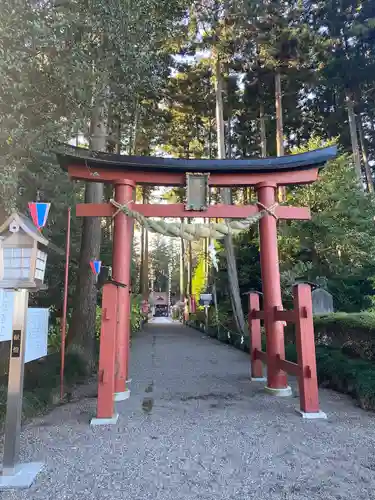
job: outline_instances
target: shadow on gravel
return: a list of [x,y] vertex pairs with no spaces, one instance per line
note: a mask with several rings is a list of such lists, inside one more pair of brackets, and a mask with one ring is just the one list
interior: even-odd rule
[[142,404],[142,410],[146,413],[151,413],[154,403],[154,402],[153,398],[144,398]]
[[202,400],[207,401],[212,399],[219,400],[226,400],[224,401],[233,400],[239,400],[241,399],[238,394],[234,394],[226,393],[228,394],[218,393],[211,393],[207,394],[197,395],[185,396],[181,396],[179,400],[184,402],[189,401]]

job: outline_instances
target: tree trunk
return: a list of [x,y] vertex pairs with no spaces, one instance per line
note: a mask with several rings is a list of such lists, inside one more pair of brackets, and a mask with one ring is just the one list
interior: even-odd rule
[[358,126],[359,137],[361,146],[362,156],[365,172],[367,183],[368,191],[374,194],[374,187],[371,168],[369,164],[368,158],[368,154],[366,140],[363,130],[362,119],[361,115],[359,113],[357,122]]
[[121,154],[121,121],[119,117],[117,118],[116,127],[116,150],[115,150],[117,154]]
[[260,119],[260,130],[261,150],[261,156],[266,158],[267,154],[267,147],[266,128],[264,110],[264,106],[262,102],[260,105],[259,121]]
[[114,153],[116,148],[116,143],[117,135],[115,130],[116,128],[116,117],[114,113],[114,109],[112,103],[111,103],[108,108],[107,137],[107,144],[106,151],[110,153]]
[[[90,261],[99,259],[101,239],[101,219],[97,217],[84,217],[82,224],[82,235],[79,262],[79,267],[72,318],[67,343],[71,351],[78,352],[86,364],[89,371],[94,370],[96,363],[96,315],[97,299],[96,278],[90,267]],[[107,143],[107,114],[106,101],[96,105],[91,118],[90,143],[90,149],[97,151],[106,151]],[[103,196],[103,183],[90,182],[86,184],[85,203],[101,203]]]
[[[283,117],[282,100],[281,77],[281,73],[278,67],[275,74],[275,96],[276,118],[276,136],[277,156],[284,156],[284,146]],[[286,188],[283,186],[278,188],[279,201],[285,201],[286,197]]]
[[149,235],[147,230],[145,230],[144,233],[144,250],[143,273],[143,286],[142,295],[144,300],[148,300],[149,292]]
[[[181,237],[180,241],[181,241],[180,262],[180,301],[184,301],[185,297],[185,248],[184,241]],[[183,222],[183,219],[181,219],[181,222]]]
[[139,122],[140,124],[140,108],[139,99],[137,96],[137,99],[135,109],[134,123],[133,138],[133,142],[131,146],[131,154],[135,155],[137,154],[138,144]]
[[141,243],[140,254],[140,262],[139,283],[139,292],[142,296],[144,286],[143,285],[144,271],[143,273],[144,265],[144,235],[145,229],[143,225],[142,224],[141,228],[140,245]]
[[353,98],[347,90],[346,95],[346,99],[348,115],[349,124],[353,157],[355,170],[361,187],[363,190],[362,174],[361,167],[360,154],[358,142],[357,130]]
[[[188,249],[187,270],[187,296],[191,297],[192,293],[192,276],[193,272],[192,251],[192,242],[189,240],[187,244],[188,246],[187,251]],[[191,224],[191,220],[189,217],[186,223]]]
[[212,159],[212,124],[211,117],[209,120],[209,124],[208,141],[208,147],[209,159]]
[[231,127],[231,112],[232,111],[228,110],[227,133],[227,157],[230,158],[232,157],[232,149],[231,132],[232,134]]
[[[231,236],[226,236],[224,240],[228,271],[228,277],[230,293],[234,318],[239,332],[244,334],[246,329],[245,324],[240,293],[233,240]],[[217,56],[215,63],[216,89],[216,122],[217,130],[218,152],[218,158],[225,158],[225,152],[223,102],[223,88],[220,61]],[[231,204],[231,192],[230,188],[222,188],[220,192],[223,203]]]
[[[209,240],[208,238],[204,238],[203,242],[204,262],[204,275],[205,285],[205,289],[206,291],[208,286],[209,266],[209,259],[208,252]],[[208,223],[208,219],[206,218],[205,217],[204,222],[206,224]]]

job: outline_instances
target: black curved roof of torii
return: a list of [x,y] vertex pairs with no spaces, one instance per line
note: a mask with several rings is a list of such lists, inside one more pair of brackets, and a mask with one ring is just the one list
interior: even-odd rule
[[161,157],[139,156],[132,156],[92,151],[81,148],[63,144],[54,150],[61,167],[65,169],[70,165],[82,164],[91,167],[106,169],[131,170],[143,170],[171,172],[211,172],[220,173],[249,172],[260,173],[299,170],[321,167],[328,161],[334,158],[337,154],[337,146],[332,146],[304,153],[279,157],[271,157],[251,159],[178,159]]

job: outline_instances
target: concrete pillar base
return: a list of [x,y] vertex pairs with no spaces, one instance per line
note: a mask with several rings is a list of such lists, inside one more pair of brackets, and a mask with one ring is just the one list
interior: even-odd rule
[[312,420],[317,419],[323,419],[323,420],[327,419],[327,414],[321,411],[312,413],[308,413],[304,412],[298,408],[295,408],[296,412],[304,419],[308,419]]
[[91,419],[90,424],[90,426],[94,426],[93,427],[97,426],[110,425],[114,425],[117,423],[119,416],[118,414],[113,414],[115,415],[111,418],[95,418]]
[[265,388],[265,392],[270,395],[278,397],[287,397],[292,396],[292,390],[290,386],[288,386],[284,388],[271,388],[267,386]]
[[129,399],[130,395],[130,390],[128,389],[122,392],[118,392],[114,394],[114,401],[119,402],[119,401],[123,401]]
[[44,464],[37,462],[33,462],[31,463],[24,463],[16,465],[14,469],[14,474],[10,475],[0,475],[0,490],[21,489],[25,489],[30,488],[36,477],[43,468]]

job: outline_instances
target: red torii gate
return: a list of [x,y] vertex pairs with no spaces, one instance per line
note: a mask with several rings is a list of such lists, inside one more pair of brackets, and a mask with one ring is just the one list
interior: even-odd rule
[[[64,145],[56,153],[61,166],[66,170],[72,179],[113,184],[116,202],[142,214],[147,217],[193,217],[243,219],[275,204],[277,186],[313,183],[317,178],[319,168],[336,155],[336,146],[297,155],[249,160],[181,160],[153,157],[136,157],[89,151],[81,148]],[[267,392],[279,396],[291,395],[286,373],[290,373],[299,377],[301,415],[308,418],[325,417],[319,409],[311,297],[311,291],[309,285],[298,285],[295,290],[294,311],[283,311],[280,282],[277,236],[277,219],[310,219],[310,212],[308,208],[277,206],[273,214],[267,214],[259,221],[261,270],[263,290],[263,311],[259,311],[259,296],[255,293],[249,294],[249,326],[251,338],[252,380],[263,380],[262,362],[267,364]],[[130,270],[133,221],[120,211],[114,219],[112,275],[114,282],[105,285],[103,291],[97,418],[94,423],[111,423],[117,420],[114,410],[114,400],[126,399],[130,394],[127,388],[129,353],[130,325]],[[258,203],[254,205],[237,206],[229,205],[211,205],[204,212],[188,210],[184,204],[138,204],[133,202],[133,193],[137,184],[146,184],[170,186],[185,186],[187,172],[209,173],[208,185],[217,187],[244,186],[253,186],[257,193]],[[290,321],[296,324],[298,360],[297,364],[285,360],[283,321]],[[111,203],[97,204],[77,204],[76,216],[112,217],[117,210]],[[260,320],[264,321],[266,333],[266,352],[261,351]]]

